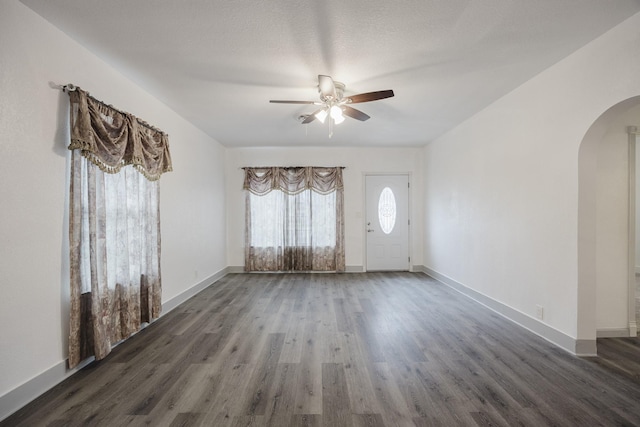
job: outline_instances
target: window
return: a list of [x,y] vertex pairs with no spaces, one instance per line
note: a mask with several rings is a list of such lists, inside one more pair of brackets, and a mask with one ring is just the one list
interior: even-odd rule
[[395,226],[396,218],[396,206],[395,197],[392,190],[388,187],[385,187],[380,194],[378,205],[378,218],[382,231],[386,234],[390,234]]
[[252,246],[262,248],[273,247],[284,244],[284,246],[314,247],[326,247],[335,245],[336,237],[336,225],[335,192],[328,195],[322,195],[309,190],[295,195],[288,195],[280,191],[273,191],[265,195],[260,196],[249,193],[252,219],[251,236]]
[[70,317],[69,364],[72,368],[88,357],[93,356],[98,360],[110,353],[113,344],[125,339],[140,329],[142,324],[158,317],[161,309],[159,186],[160,174],[172,170],[166,134],[90,97],[87,93],[78,88],[70,93],[71,107],[71,124],[70,213],[69,217],[70,241]]
[[[247,168],[245,182],[247,193],[247,217],[245,259],[245,270],[250,271],[340,271],[344,269],[343,233],[342,187],[338,189],[336,183],[341,181],[332,182],[329,178],[335,178],[337,168]],[[314,188],[314,176],[322,178]]]

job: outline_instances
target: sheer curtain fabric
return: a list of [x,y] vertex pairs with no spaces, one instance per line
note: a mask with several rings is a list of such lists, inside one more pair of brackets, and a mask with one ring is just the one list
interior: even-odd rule
[[71,293],[69,366],[73,367],[91,355],[100,360],[110,353],[112,345],[128,337],[140,329],[143,323],[158,317],[161,309],[159,178],[162,173],[171,170],[167,138],[165,134],[140,122],[134,117],[105,105],[78,89],[70,93],[71,107],[71,134],[70,235],[70,263]]
[[273,167],[269,168],[245,168],[246,212],[245,271],[344,271],[344,221],[342,168],[308,167],[282,168]]

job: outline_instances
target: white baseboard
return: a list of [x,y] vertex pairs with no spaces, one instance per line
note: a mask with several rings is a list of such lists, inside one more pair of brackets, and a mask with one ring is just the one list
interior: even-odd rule
[[597,338],[618,338],[637,337],[637,321],[630,321],[627,328],[602,328],[598,329],[596,334]]
[[[74,369],[68,369],[67,359],[62,361],[0,397],[0,422],[8,417],[27,404],[94,361],[93,356],[83,362]],[[161,317],[169,312],[191,297],[195,295],[233,271],[231,267],[228,267],[205,279],[173,298],[163,303]]]
[[412,271],[415,272],[419,272],[424,273],[428,275],[427,268],[426,266],[422,265],[414,265]]
[[[347,265],[345,268],[345,273],[360,273],[364,271],[364,267],[360,265]],[[228,273],[245,273],[244,266],[229,266],[231,267],[227,267]]]
[[174,297],[166,301],[162,305],[162,315],[166,314],[187,300],[230,273],[231,267],[227,267],[212,275]]
[[629,329],[625,328],[601,328],[596,331],[597,338],[613,338],[630,337]]
[[57,364],[0,397],[0,422],[36,398],[94,361],[92,356],[70,371],[67,367],[67,359]]
[[580,340],[569,336],[543,323],[536,319],[470,288],[444,275],[425,266],[421,266],[421,270],[426,274],[485,306],[506,318],[572,354],[579,356],[594,356],[597,354],[596,347],[596,340]]

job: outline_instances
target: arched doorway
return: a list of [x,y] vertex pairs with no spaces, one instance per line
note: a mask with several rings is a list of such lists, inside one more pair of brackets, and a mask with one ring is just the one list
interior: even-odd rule
[[626,127],[640,125],[640,96],[625,100],[608,109],[594,122],[585,135],[580,146],[578,170],[579,176],[578,227],[578,335],[583,337],[610,336],[635,336],[637,332],[635,301],[635,196],[633,192],[635,170],[640,171],[640,165],[635,166],[635,135],[630,138]]

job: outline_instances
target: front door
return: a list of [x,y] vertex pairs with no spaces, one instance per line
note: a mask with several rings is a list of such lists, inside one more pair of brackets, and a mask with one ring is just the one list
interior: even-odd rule
[[366,227],[366,271],[408,271],[410,263],[409,258],[409,179],[408,175],[366,175],[365,180],[366,215],[365,221]]

